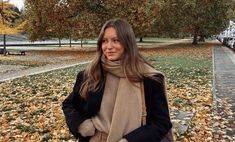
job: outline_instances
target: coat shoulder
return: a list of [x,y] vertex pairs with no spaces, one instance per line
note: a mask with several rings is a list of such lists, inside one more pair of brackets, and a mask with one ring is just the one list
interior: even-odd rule
[[145,84],[152,83],[160,83],[160,84],[164,82],[165,80],[165,75],[163,73],[159,72],[160,73],[156,73],[149,77],[145,77],[144,80]]

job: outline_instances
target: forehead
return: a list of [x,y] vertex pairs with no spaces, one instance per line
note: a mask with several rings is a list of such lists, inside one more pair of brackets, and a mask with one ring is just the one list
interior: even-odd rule
[[105,29],[104,33],[104,37],[111,36],[117,36],[117,34],[116,29],[112,27],[109,27]]

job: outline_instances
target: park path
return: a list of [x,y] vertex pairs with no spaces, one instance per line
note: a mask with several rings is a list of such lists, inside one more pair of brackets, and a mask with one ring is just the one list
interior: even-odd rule
[[223,46],[218,46],[214,48],[214,76],[213,84],[214,112],[213,130],[214,140],[212,141],[234,142],[235,140],[235,52],[228,48]]
[[11,80],[25,76],[33,75],[47,72],[55,70],[60,69],[71,67],[73,66],[85,64],[89,62],[90,61],[83,61],[85,62],[73,63],[67,64],[69,63],[61,64],[57,64],[51,65],[51,64],[43,66],[32,68],[22,70],[14,72],[5,73],[0,76],[0,82],[7,81],[7,80]]

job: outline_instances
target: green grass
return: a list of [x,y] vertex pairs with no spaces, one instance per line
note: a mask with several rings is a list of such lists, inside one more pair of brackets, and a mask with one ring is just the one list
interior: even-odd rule
[[202,59],[186,57],[180,57],[174,56],[176,57],[155,57],[154,59],[154,63],[153,63],[155,67],[166,74],[166,76],[172,80],[181,81],[179,80],[186,79],[196,79],[199,77],[204,76],[211,75],[212,67],[211,60],[206,59]]

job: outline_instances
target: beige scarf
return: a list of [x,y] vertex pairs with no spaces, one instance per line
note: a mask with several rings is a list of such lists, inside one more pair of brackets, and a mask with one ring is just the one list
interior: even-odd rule
[[[113,93],[107,95],[113,95],[117,97],[113,100],[113,107],[112,111],[108,111],[113,114],[109,115],[108,115],[104,113],[102,113],[106,116],[109,116],[110,124],[107,129],[108,129],[108,136],[106,142],[118,142],[125,135],[136,129],[141,126],[142,114],[142,108],[141,91],[140,86],[141,82],[133,83],[132,83],[125,77],[122,66],[120,65],[120,61],[114,61],[116,62],[109,61],[104,58],[102,58],[102,65],[104,69],[107,73],[106,85],[105,88],[112,88],[116,91],[110,91]],[[149,66],[144,64],[145,69],[145,73],[152,74],[160,73],[159,72]],[[103,104],[103,109],[107,109],[102,100],[101,109],[100,111],[102,111],[102,106]],[[113,82],[116,82],[116,87],[112,86],[110,86],[114,84]],[[103,97],[105,97],[105,92]],[[95,123],[97,122],[95,119],[92,119],[96,121]],[[107,127],[107,124],[103,124],[106,125]],[[117,80],[119,81],[114,81]],[[100,118],[103,119],[105,118]]]

